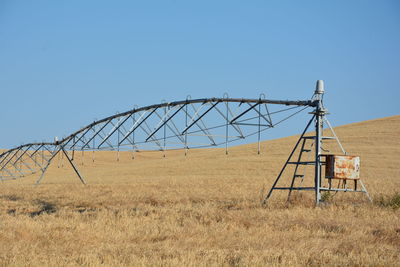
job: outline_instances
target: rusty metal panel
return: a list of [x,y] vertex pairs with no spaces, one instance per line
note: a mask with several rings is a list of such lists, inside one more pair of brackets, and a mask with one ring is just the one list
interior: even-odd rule
[[352,179],[354,180],[359,179],[360,175],[359,176],[360,170],[360,158],[357,156],[353,156],[331,155],[326,155],[326,159],[325,174],[326,178],[333,179]]

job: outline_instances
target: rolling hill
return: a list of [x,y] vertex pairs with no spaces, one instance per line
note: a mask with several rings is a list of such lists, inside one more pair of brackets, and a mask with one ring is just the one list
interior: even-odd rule
[[[124,266],[132,265],[239,266],[289,265],[294,266],[318,266],[322,265],[359,266],[374,265],[397,266],[400,247],[400,211],[399,207],[400,169],[400,115],[341,126],[334,128],[348,153],[361,156],[361,177],[375,202],[370,203],[361,195],[340,193],[327,197],[327,205],[314,207],[311,193],[296,194],[293,203],[286,205],[284,192],[274,193],[267,207],[260,206],[260,199],[272,183],[299,136],[294,136],[262,142],[261,155],[257,155],[257,145],[253,144],[231,147],[227,156],[224,149],[189,150],[187,157],[180,151],[157,152],[136,152],[121,152],[118,162],[116,152],[96,152],[92,161],[93,152],[76,153],[74,160],[89,185],[81,184],[64,158],[56,157],[40,186],[31,186],[38,175],[2,183],[0,187],[0,250],[0,266],[32,265],[43,266],[89,265]],[[333,153],[337,150],[333,143],[323,147]],[[303,183],[312,183],[307,177]]]

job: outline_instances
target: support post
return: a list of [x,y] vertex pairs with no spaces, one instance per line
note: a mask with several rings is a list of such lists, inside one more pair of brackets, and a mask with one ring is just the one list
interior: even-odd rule
[[315,94],[315,98],[317,101],[317,105],[315,111],[316,122],[315,127],[315,133],[316,131],[315,140],[315,199],[317,206],[321,200],[321,190],[320,192],[321,184],[321,144],[322,138],[323,122],[325,114],[325,110],[322,102],[324,91],[324,85],[322,80],[318,80],[316,86]]
[[315,196],[316,204],[318,205],[321,199],[320,189],[321,175],[321,162],[320,158],[321,152],[321,128],[322,130],[321,123],[321,116],[317,110],[316,119],[316,126],[315,147]]

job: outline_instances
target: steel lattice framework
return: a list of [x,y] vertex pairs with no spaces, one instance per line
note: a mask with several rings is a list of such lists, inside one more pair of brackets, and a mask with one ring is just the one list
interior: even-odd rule
[[[338,188],[322,188],[321,183],[321,166],[325,163],[321,162],[321,152],[323,124],[324,120],[334,132],[325,116],[326,112],[322,102],[323,90],[317,89],[313,97],[309,100],[298,101],[282,100],[271,100],[262,95],[257,99],[237,98],[230,98],[226,95],[222,98],[187,99],[182,101],[169,102],[137,108],[121,113],[116,114],[94,122],[60,140],[56,138],[54,142],[29,143],[8,150],[0,154],[0,179],[5,180],[21,178],[36,173],[42,173],[36,183],[40,183],[48,167],[58,153],[63,153],[75,171],[83,184],[85,181],[73,162],[75,151],[89,151],[110,150],[117,151],[119,159],[119,151],[161,150],[182,149],[186,152],[190,149],[196,148],[224,146],[228,154],[228,144],[256,134],[258,142],[258,153],[260,153],[260,133],[274,127],[305,110],[312,108],[312,117],[300,139],[312,139],[315,145],[315,159],[309,163],[315,166],[315,186],[308,188],[295,188],[293,179],[290,187],[278,187],[277,183],[288,164],[300,142],[299,140],[282,170],[265,199],[264,204],[274,190],[289,190],[289,197],[292,190],[314,190],[316,194],[316,203],[321,200],[321,191],[339,191]],[[315,122],[316,136],[303,136],[313,121]],[[345,153],[335,133],[334,138]],[[303,164],[299,159],[295,166]],[[351,191],[346,189],[340,189],[340,191]]]
[[0,154],[0,168],[2,180],[14,179],[26,176],[41,171],[43,175],[53,159],[58,152],[63,152],[72,164],[74,151],[90,151],[105,150],[126,151],[155,150],[186,149],[221,146],[256,134],[260,142],[260,133],[279,124],[307,108],[315,106],[314,101],[293,101],[269,100],[262,97],[258,99],[242,99],[225,97],[221,98],[188,99],[180,101],[164,103],[137,108],[121,113],[116,114],[94,122],[84,127],[64,138],[53,142],[31,143],[15,147]]

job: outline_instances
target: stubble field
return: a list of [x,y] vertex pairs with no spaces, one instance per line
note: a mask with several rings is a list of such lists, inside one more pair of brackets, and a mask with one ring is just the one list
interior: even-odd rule
[[227,156],[224,149],[190,150],[186,157],[182,151],[167,151],[165,159],[162,152],[138,152],[132,160],[132,152],[121,153],[120,161],[116,162],[116,152],[96,152],[94,163],[91,152],[85,152],[84,160],[78,152],[74,160],[89,185],[81,184],[66,161],[56,158],[40,186],[33,186],[36,176],[0,183],[0,266],[241,266],[398,266],[400,258],[400,115],[338,127],[336,131],[349,154],[361,155],[361,176],[374,201],[370,204],[363,195],[344,193],[325,195],[326,205],[314,206],[311,193],[295,194],[292,203],[287,204],[284,192],[275,192],[265,208],[260,205],[261,197],[271,185],[297,139],[292,137],[263,142],[261,155],[257,155],[257,144],[231,147]]

